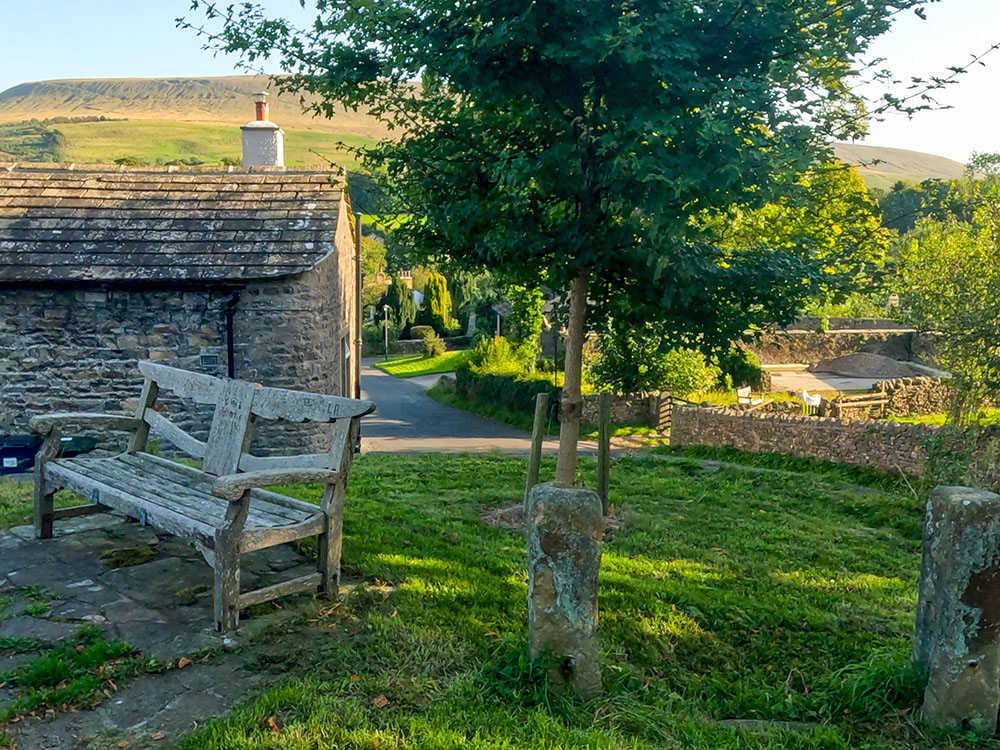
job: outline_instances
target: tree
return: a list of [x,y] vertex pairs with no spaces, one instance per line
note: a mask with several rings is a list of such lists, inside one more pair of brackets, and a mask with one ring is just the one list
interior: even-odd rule
[[451,327],[450,298],[447,287],[447,280],[442,274],[432,273],[428,278],[425,288],[424,307],[430,323],[438,334],[445,335]]
[[735,205],[728,214],[714,217],[719,245],[735,248],[749,247],[755,244],[786,249],[801,256],[805,262],[821,263],[817,284],[821,302],[842,298],[849,293],[866,289],[881,272],[891,233],[882,226],[880,210],[870,196],[862,178],[853,168],[834,159],[804,173],[798,180],[798,188],[757,209],[746,211]]
[[542,314],[543,298],[540,290],[521,285],[515,284],[506,286],[505,293],[511,305],[511,311],[506,320],[508,327],[508,337],[517,345],[520,358],[524,361],[526,366],[533,370],[540,350],[540,337],[543,326],[543,318]]
[[[801,303],[822,287],[822,263],[799,248],[719,246],[703,220],[737,205],[751,211],[799,189],[799,175],[829,158],[829,141],[863,131],[863,102],[849,90],[857,58],[901,10],[918,9],[927,0],[706,0],[702,2],[645,2],[641,0],[544,0],[501,2],[438,0],[320,0],[315,24],[301,31],[251,2],[223,9],[203,0],[193,2],[222,26],[215,38],[220,49],[241,54],[249,65],[275,55],[289,76],[278,80],[283,89],[313,93],[316,113],[329,115],[340,102],[366,109],[392,126],[400,137],[363,150],[367,166],[386,179],[399,212],[417,216],[392,236],[430,257],[446,258],[467,268],[494,268],[511,280],[533,287],[544,285],[569,294],[569,316],[556,483],[574,485],[580,416],[582,351],[588,322],[611,317],[637,325],[660,324],[681,344],[726,347],[750,325],[790,320]],[[890,106],[903,106],[907,100],[887,97]]]
[[900,254],[901,300],[911,322],[920,329],[937,333],[938,362],[952,373],[951,383],[953,395],[952,419],[959,424],[967,422],[977,411],[982,400],[1000,398],[1000,196],[995,190],[976,212],[973,223],[924,219],[904,241]]
[[379,282],[378,275],[385,267],[385,259],[386,253],[384,244],[368,237],[362,237],[362,252],[361,259],[363,283],[362,290],[362,303],[363,309],[367,310],[377,305],[386,292],[385,285]]
[[391,283],[384,296],[381,304],[389,306],[393,312],[392,319],[401,332],[416,321],[417,310],[412,292],[402,279],[397,275],[393,275]]

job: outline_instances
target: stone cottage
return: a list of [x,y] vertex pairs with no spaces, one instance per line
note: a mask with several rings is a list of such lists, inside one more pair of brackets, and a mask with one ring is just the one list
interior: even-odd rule
[[[355,246],[344,175],[339,171],[294,170],[272,165],[210,168],[0,164],[0,433],[23,432],[31,415],[58,410],[122,412],[132,409],[141,387],[135,362],[147,358],[190,369],[278,386],[355,397],[357,342]],[[275,427],[263,425],[257,448],[323,448],[317,431],[298,425],[279,437]],[[184,426],[196,432],[197,415],[173,405]]]

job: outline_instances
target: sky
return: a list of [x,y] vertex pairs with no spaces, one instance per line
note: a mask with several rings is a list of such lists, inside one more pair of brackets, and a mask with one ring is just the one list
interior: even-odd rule
[[[138,77],[173,77],[227,75],[237,72],[234,60],[205,51],[194,32],[175,28],[175,18],[190,14],[190,0],[0,0],[0,28],[5,34],[0,50],[0,91],[22,82],[61,78]],[[965,162],[972,151],[1000,152],[1000,49],[985,58],[986,65],[960,77],[957,83],[936,96],[948,109],[919,113],[912,118],[897,114],[872,124],[866,143],[924,151]],[[960,65],[1000,40],[1000,0],[941,0],[926,7],[926,22],[909,13],[901,16],[890,33],[878,41],[867,57],[885,57],[884,65],[901,79],[947,73],[947,67]],[[267,0],[266,4],[273,13],[288,17],[303,16],[297,0]]]

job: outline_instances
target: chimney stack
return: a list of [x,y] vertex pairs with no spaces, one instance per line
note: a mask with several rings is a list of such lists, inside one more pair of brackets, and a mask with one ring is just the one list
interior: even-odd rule
[[242,166],[270,166],[283,167],[283,132],[279,126],[269,120],[268,92],[262,91],[254,95],[256,110],[256,120],[246,123],[242,128]]

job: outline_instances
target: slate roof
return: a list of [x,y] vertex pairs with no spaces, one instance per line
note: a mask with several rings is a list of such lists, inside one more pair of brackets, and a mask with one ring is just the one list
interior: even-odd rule
[[0,282],[93,281],[165,281],[210,282],[286,276],[308,270],[332,253],[345,181],[342,171],[306,171],[269,167],[122,167],[111,165],[0,164]]

